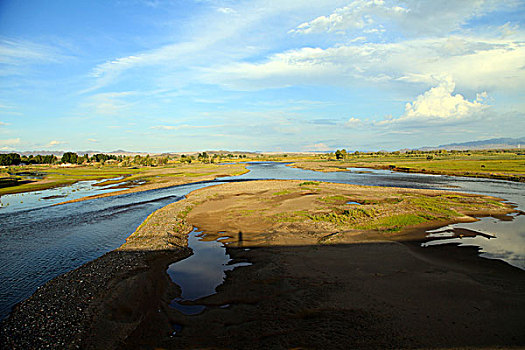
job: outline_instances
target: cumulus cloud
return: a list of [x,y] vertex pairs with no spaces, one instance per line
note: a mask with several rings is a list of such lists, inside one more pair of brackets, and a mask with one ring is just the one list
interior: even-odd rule
[[358,127],[362,125],[363,123],[360,119],[352,117],[348,119],[348,120],[345,124],[345,126],[352,128]]
[[5,126],[9,125],[9,123],[1,122],[0,120],[0,126]]
[[476,99],[472,101],[467,100],[460,94],[453,94],[455,89],[455,84],[451,77],[442,77],[438,85],[432,88],[420,95],[411,103],[410,102],[405,105],[405,111],[403,115],[397,118],[389,118],[377,123],[377,125],[381,125],[404,122],[427,121],[444,121],[459,120],[475,116],[482,112],[490,106],[484,103],[487,96],[487,92],[478,93]]

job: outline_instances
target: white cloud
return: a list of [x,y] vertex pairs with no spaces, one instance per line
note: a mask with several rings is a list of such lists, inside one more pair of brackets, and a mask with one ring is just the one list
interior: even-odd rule
[[59,62],[65,57],[59,53],[56,48],[27,41],[5,38],[0,38],[0,63],[17,66],[21,65],[25,63],[34,62],[40,63]]
[[457,84],[472,91],[487,90],[494,88],[513,91],[525,85],[525,71],[522,66],[525,61],[525,43],[500,39],[486,38],[475,38],[464,36],[455,36],[447,38],[417,39],[394,43],[367,43],[360,45],[339,45],[324,49],[307,47],[275,54],[260,62],[238,62],[206,69],[200,78],[206,82],[219,84],[231,89],[250,90],[284,87],[305,84],[334,85],[352,85],[366,83],[376,84],[414,83],[430,85],[435,82],[434,76],[446,74],[452,76]]
[[50,141],[47,145],[43,146],[45,147],[54,147],[60,145],[67,143],[66,142],[55,140]]
[[182,124],[180,125],[159,125],[150,127],[150,129],[170,130],[191,129],[203,129],[218,128],[224,126],[222,125],[194,125]]
[[348,120],[345,124],[345,126],[352,128],[358,127],[362,125],[363,123],[360,119],[352,117],[348,119]]
[[324,143],[318,143],[314,144],[308,145],[304,147],[304,150],[311,151],[320,151],[324,152],[326,151],[330,151],[331,149],[329,146]]
[[342,8],[337,8],[334,12],[327,16],[319,16],[311,21],[302,23],[294,29],[290,30],[289,33],[298,34],[327,33],[335,32],[341,34],[349,30],[361,29],[368,28],[367,33],[378,32],[382,30],[378,28],[369,28],[376,23],[373,18],[378,15],[385,16],[398,16],[409,12],[408,9],[398,6],[386,6],[383,0],[357,0]]
[[99,141],[95,139],[91,138],[87,139],[88,142],[94,143],[98,143]]
[[0,120],[0,126],[5,126],[9,125],[9,123],[1,122]]
[[126,101],[126,98],[137,95],[137,93],[133,91],[126,91],[122,92],[112,92],[95,94],[89,97],[86,102],[80,106],[84,109],[92,110],[93,113],[100,115],[117,115],[122,112],[127,110],[134,105],[136,101],[132,102]]
[[234,14],[237,12],[233,9],[228,7],[220,7],[222,8],[218,8],[217,11],[224,14]]
[[11,146],[20,144],[20,138],[15,138],[13,139],[6,139],[0,140],[0,146]]
[[402,6],[398,6],[396,2],[377,0],[354,0],[347,5],[336,9],[330,14],[317,17],[310,21],[304,22],[289,32],[294,34],[343,33],[360,30],[370,33],[379,33],[385,31],[379,22],[402,31],[405,35],[416,36],[450,33],[458,29],[470,19],[492,11],[497,7],[512,7],[517,6],[517,2],[510,1],[505,3],[495,0],[444,1],[434,1],[406,0],[402,2]]
[[447,121],[457,121],[463,119],[477,116],[489,107],[484,101],[487,96],[486,92],[478,93],[476,100],[470,101],[466,99],[460,94],[453,94],[455,87],[454,81],[449,77],[442,77],[440,83],[417,97],[415,101],[406,104],[404,114],[397,118],[389,118],[375,124],[386,125],[394,123],[407,122],[430,121],[434,122]]

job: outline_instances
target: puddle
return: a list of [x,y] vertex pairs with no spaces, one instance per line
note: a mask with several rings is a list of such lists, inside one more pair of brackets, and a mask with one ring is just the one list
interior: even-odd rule
[[348,201],[347,203],[346,201],[346,204],[353,205],[363,205],[360,203],[352,201]]
[[455,244],[461,246],[474,246],[479,248],[480,252],[480,256],[492,259],[500,259],[514,266],[525,269],[525,247],[522,243],[525,238],[525,216],[521,215],[515,215],[511,221],[490,217],[485,217],[476,222],[470,223],[462,223],[449,225],[435,230],[427,231],[427,241],[421,244],[422,247],[429,247],[446,244]]
[[22,177],[25,179],[43,179],[46,174],[45,173],[35,172],[15,172],[14,175]]
[[248,266],[252,263],[243,262],[231,264],[232,258],[227,254],[225,244],[221,242],[221,238],[213,241],[206,241],[202,239],[203,234],[195,228],[189,235],[188,240],[188,245],[193,251],[193,255],[181,261],[172,264],[168,267],[167,272],[173,282],[180,286],[182,292],[181,297],[173,300],[169,305],[186,315],[195,315],[204,311],[207,307],[194,302],[200,299],[212,295],[216,293],[216,288],[223,283],[226,277],[226,272],[242,266]]

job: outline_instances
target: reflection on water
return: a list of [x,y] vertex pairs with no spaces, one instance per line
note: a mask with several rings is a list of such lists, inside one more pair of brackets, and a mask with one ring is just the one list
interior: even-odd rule
[[[350,168],[343,172],[331,172],[327,173],[298,169],[276,163],[253,163],[248,167],[251,171],[236,178],[242,179],[290,179],[314,181],[323,181],[363,185],[442,190],[488,195],[504,199],[516,206],[518,210],[525,211],[525,184],[501,180],[429,174],[407,173],[394,172],[389,170],[382,170],[355,168]],[[497,239],[488,239],[480,234],[474,237],[452,238],[448,240],[437,240],[433,237],[429,237],[431,242],[425,243],[425,246],[450,243],[459,243],[480,246],[481,255],[488,258],[500,259],[525,270],[525,219],[523,215],[512,216],[510,221],[504,221],[493,218],[482,218],[479,222],[455,224],[443,229],[463,228],[492,235]]]
[[125,187],[115,188],[114,185],[98,186],[97,185],[104,182],[114,180],[120,180],[124,177],[100,180],[80,181],[71,185],[58,187],[44,190],[14,194],[4,195],[0,196],[0,213],[8,213],[23,210],[39,208],[66,201],[93,195],[108,193],[120,190],[126,189]]
[[[514,216],[514,221],[503,221],[489,217],[483,218],[479,221],[474,223],[461,223],[446,226],[437,230],[429,231],[429,240],[421,245],[424,247],[428,247],[445,244],[456,244],[460,246],[477,246],[480,250],[480,255],[487,258],[503,260],[514,266],[525,269],[525,215]],[[461,229],[468,229],[471,234],[456,234],[457,231],[461,232]]]
[[243,262],[230,265],[231,261],[230,255],[226,252],[226,248],[220,239],[213,241],[205,241],[201,240],[201,233],[195,229],[189,234],[188,241],[188,245],[193,251],[193,255],[181,261],[172,264],[168,267],[167,272],[174,283],[180,286],[182,292],[181,297],[173,300],[170,305],[185,314],[188,315],[198,314],[204,310],[205,306],[192,303],[193,301],[216,293],[216,288],[223,283],[226,276],[225,272],[238,267],[251,265],[251,263]]
[[122,245],[127,237],[140,225],[149,214],[158,209],[183,198],[189,192],[210,185],[202,183],[103,198],[56,206],[51,206],[8,213],[0,211],[0,319],[4,318],[16,303],[28,297],[40,286],[51,279],[98,257]]

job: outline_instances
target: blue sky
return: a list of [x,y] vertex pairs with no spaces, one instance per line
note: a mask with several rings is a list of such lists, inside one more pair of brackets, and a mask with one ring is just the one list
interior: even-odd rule
[[207,150],[301,151],[398,149],[500,137],[522,137],[525,124],[525,1],[507,1],[384,1],[238,0],[32,1],[1,0],[0,5],[0,150],[78,150],[176,152]]

